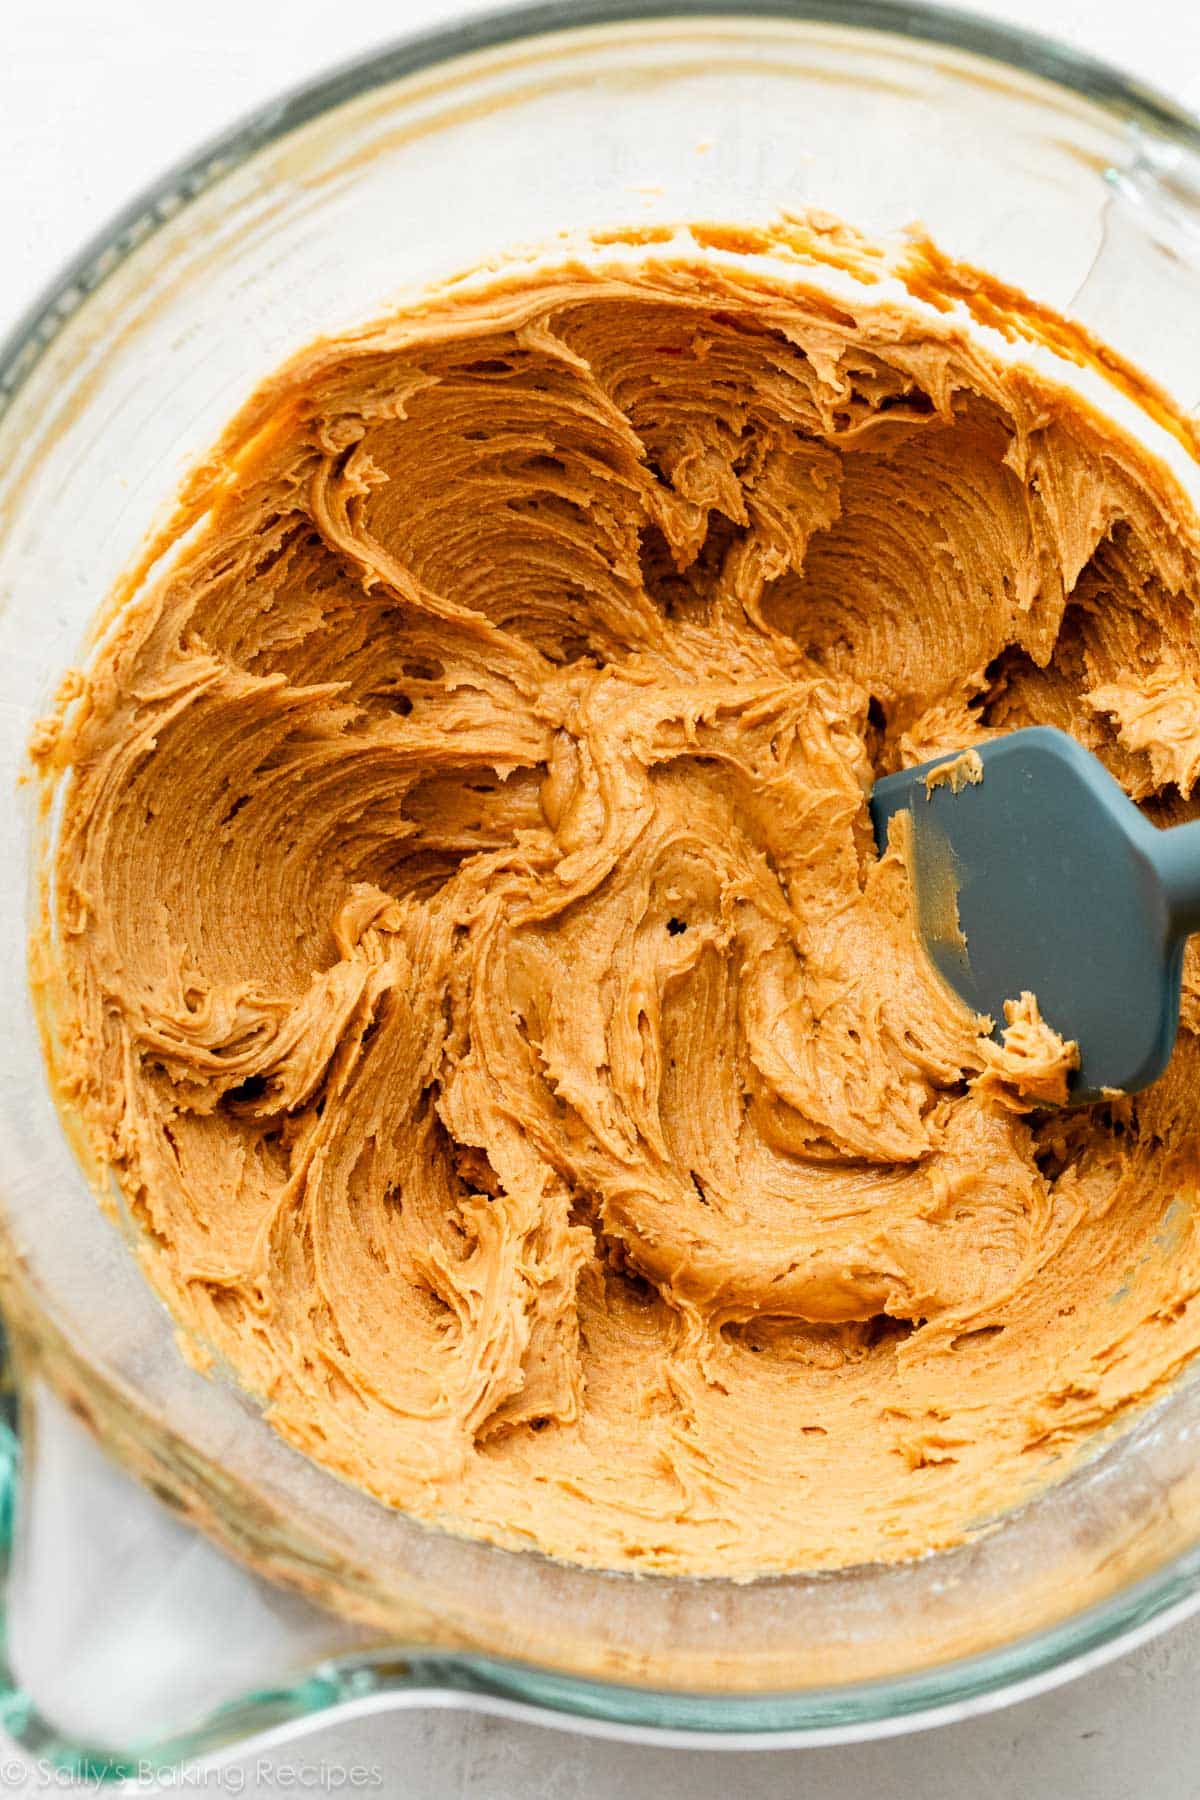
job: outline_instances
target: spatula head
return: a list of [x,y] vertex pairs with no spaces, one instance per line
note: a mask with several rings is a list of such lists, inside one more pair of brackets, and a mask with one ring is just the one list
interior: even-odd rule
[[1028,990],[1036,995],[1042,1016],[1064,1039],[1078,1042],[1081,1061],[1069,1087],[1071,1104],[1092,1101],[1113,1090],[1136,1091],[1158,1077],[1169,1059],[1178,1023],[1182,946],[1155,861],[1158,833],[1096,759],[1065,732],[1039,727],[1012,733],[961,753],[883,778],[873,790],[871,809],[878,846],[885,849],[892,818],[903,809],[912,813],[912,867],[918,924],[930,957],[945,980],[971,1008],[1003,1026],[1005,1002]]

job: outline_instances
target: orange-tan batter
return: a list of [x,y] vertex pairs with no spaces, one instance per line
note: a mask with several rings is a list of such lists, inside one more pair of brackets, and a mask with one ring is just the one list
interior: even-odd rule
[[638,264],[510,274],[300,355],[259,391],[213,455],[208,509],[167,570],[118,613],[39,755],[69,770],[50,929],[60,1081],[139,1226],[146,1269],[190,1334],[265,1400],[277,1429],[319,1461],[392,1503],[466,1531],[603,1565],[742,1574],[904,1557],[950,1543],[1032,1492],[1125,1409],[1158,1393],[1200,1344],[1200,1242],[1195,1215],[1200,1077],[1194,985],[1169,1073],[1139,1099],[1058,1113],[1072,1051],[1015,995],[1005,1050],[940,986],[914,936],[901,827],[878,860],[865,801],[876,774],[1037,721],[1073,730],[1162,823],[1189,815],[1200,762],[1197,522],[1167,470],[1069,391],[982,346],[958,324],[871,295],[851,305],[754,267],[663,256]]

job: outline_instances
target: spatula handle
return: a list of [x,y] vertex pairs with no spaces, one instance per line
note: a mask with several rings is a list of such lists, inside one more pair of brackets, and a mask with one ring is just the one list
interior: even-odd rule
[[1200,931],[1200,820],[1152,833],[1151,853],[1166,896],[1172,934],[1181,938]]

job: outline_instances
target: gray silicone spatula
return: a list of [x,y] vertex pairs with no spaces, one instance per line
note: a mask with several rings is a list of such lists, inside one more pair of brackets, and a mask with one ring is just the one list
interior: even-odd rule
[[1077,1041],[1081,1060],[1069,1086],[1071,1105],[1096,1100],[1107,1090],[1135,1091],[1151,1083],[1167,1065],[1177,1032],[1183,943],[1200,925],[1200,821],[1160,830],[1147,820],[1095,757],[1064,732],[1037,726],[881,779],[874,788],[870,806],[878,845],[885,848],[891,818],[905,808],[912,814],[912,862],[918,924],[934,966],[970,1007],[1003,1025],[1005,1002],[1029,990],[1037,997],[1042,1017],[1065,1039]]

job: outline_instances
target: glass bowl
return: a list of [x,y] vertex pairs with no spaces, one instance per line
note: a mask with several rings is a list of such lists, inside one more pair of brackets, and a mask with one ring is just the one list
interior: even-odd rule
[[[1188,1378],[1042,1496],[961,1548],[901,1565],[739,1582],[601,1573],[456,1537],[379,1506],[284,1446],[245,1395],[192,1369],[120,1232],[98,1209],[45,1075],[25,964],[33,865],[49,821],[23,774],[30,728],[83,648],[95,610],[165,516],[179,484],[263,374],[315,335],[363,322],[425,285],[530,245],[638,226],[651,238],[679,220],[758,225],[817,206],[883,238],[919,219],[936,243],[1087,326],[1177,399],[1176,415],[1152,386],[1130,385],[1139,431],[1180,459],[1200,385],[1200,128],[1167,100],[1051,43],[946,11],[884,2],[587,4],[499,14],[384,50],[270,105],[166,177],[102,232],[31,311],[0,354],[0,747],[7,785],[0,905],[0,1208],[5,1302],[20,1430],[0,1428],[8,1534],[6,1724],[30,1747],[95,1775],[202,1753],[341,1708],[368,1710],[430,1697],[554,1717],[582,1729],[754,1746],[847,1740],[952,1718],[1060,1681],[1200,1605],[1200,1384]],[[1046,310],[1032,337],[1056,331]]]

